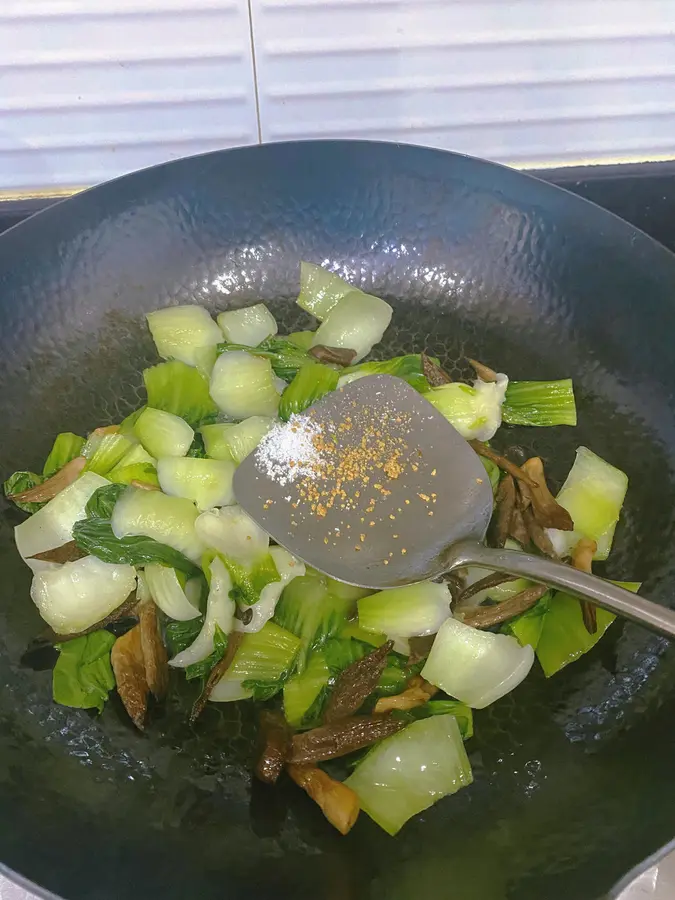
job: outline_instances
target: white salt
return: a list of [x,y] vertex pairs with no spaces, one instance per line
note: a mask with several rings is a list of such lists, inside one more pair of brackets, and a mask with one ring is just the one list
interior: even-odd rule
[[255,458],[258,465],[269,478],[282,485],[295,481],[299,477],[313,476],[316,472],[316,466],[319,460],[319,454],[315,445],[315,440],[323,430],[307,416],[293,414],[287,423],[277,423],[262,439],[255,452]]

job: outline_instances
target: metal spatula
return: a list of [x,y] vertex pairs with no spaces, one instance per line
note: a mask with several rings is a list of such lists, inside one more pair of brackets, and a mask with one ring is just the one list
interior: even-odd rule
[[348,583],[372,589],[391,588],[432,578],[469,565],[495,570],[554,586],[675,638],[675,613],[603,580],[563,564],[522,552],[487,548],[482,544],[493,510],[492,490],[486,471],[473,449],[432,405],[401,379],[381,375],[364,377],[323,398],[309,410],[274,428],[235,473],[234,488],[238,502],[277,542],[316,569]]

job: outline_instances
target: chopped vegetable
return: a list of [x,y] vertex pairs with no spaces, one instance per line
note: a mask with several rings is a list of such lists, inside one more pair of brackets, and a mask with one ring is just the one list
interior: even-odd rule
[[437,686],[450,695],[474,708],[484,708],[515,688],[527,675],[533,663],[534,654],[530,646],[521,647],[515,639],[507,635],[483,632],[450,618],[441,626],[421,674],[424,679]]
[[326,394],[336,389],[339,376],[336,370],[320,363],[314,362],[302,366],[298,371],[292,382],[288,386],[283,393],[279,405],[279,417],[284,421],[288,421],[291,415],[300,413],[313,404]]
[[259,303],[252,306],[223,312],[217,316],[218,324],[226,341],[239,344],[255,347],[268,338],[277,334],[278,328],[275,319],[263,303]]
[[[239,612],[246,612],[246,617],[240,615],[235,625],[236,630],[246,632],[252,632],[260,630],[274,615],[278,601],[287,584],[295,578],[304,576],[306,569],[303,563],[283,548],[278,546],[270,547],[269,557],[279,578],[263,584],[259,574],[251,578],[251,590],[253,594],[259,593],[259,599],[242,611],[241,605]],[[244,605],[247,598],[247,593],[239,583],[239,588],[243,595],[240,602]],[[265,568],[266,576],[270,578],[275,577],[270,565]],[[258,591],[259,584],[263,585]]]
[[169,665],[176,668],[185,668],[206,659],[214,651],[214,638],[217,626],[224,635],[228,635],[232,630],[234,619],[235,604],[230,595],[232,584],[230,576],[223,562],[219,557],[215,557],[209,566],[210,578],[210,584],[206,612],[201,630],[194,641],[185,649],[170,660]]
[[133,446],[133,441],[120,433],[111,433],[97,436],[95,440],[88,441],[83,451],[86,460],[85,471],[91,471],[104,476],[116,467]]
[[95,708],[101,713],[110,691],[115,687],[115,680],[110,661],[110,652],[116,638],[107,631],[99,630],[87,635],[56,645],[60,653],[53,671],[52,681],[53,697],[56,702],[69,707],[86,709]]
[[76,522],[86,516],[85,508],[89,499],[98,488],[107,484],[105,479],[93,473],[86,473],[64,489],[55,497],[14,529],[16,546],[20,554],[34,572],[48,568],[48,564],[28,559],[38,554],[53,549],[71,541],[73,537],[73,527]]
[[217,349],[219,354],[245,352],[250,355],[259,358],[268,359],[276,376],[288,382],[291,381],[301,366],[314,360],[307,349],[303,349],[287,338],[269,338],[256,347],[251,347],[240,344],[219,344]]
[[470,707],[460,701],[444,699],[446,700],[431,700],[420,706],[417,706],[406,711],[399,710],[396,715],[403,716],[410,722],[436,715],[451,715],[455,717],[464,742],[473,736],[473,713]]
[[[601,607],[596,607],[597,631],[591,635],[584,624],[580,600],[562,592],[548,592],[535,607],[506,625],[508,632],[516,637],[521,644],[533,647],[546,677],[550,677],[591,649],[599,640],[616,617]],[[641,583],[614,582],[620,586],[636,593]]]
[[110,519],[115,505],[117,501],[125,489],[123,485],[106,483],[94,492],[86,503],[85,512],[87,518],[97,518]]
[[343,835],[348,833],[356,822],[360,809],[359,800],[355,792],[345,784],[335,780],[322,770],[313,766],[300,766],[291,764],[287,769],[293,781],[305,790],[308,794],[320,807],[328,821]]
[[296,663],[298,672],[302,672],[310,651],[320,647],[329,638],[338,633],[345,624],[354,606],[354,600],[340,598],[331,593],[328,580],[317,572],[309,571],[305,576],[294,579],[283,592],[275,612],[274,621],[300,638],[302,646]]
[[96,557],[106,563],[140,566],[148,563],[157,562],[170,566],[189,574],[194,572],[195,566],[184,554],[170,546],[145,536],[129,536],[118,539],[113,532],[110,520],[95,518],[77,521],[73,527],[73,534],[76,545],[82,551]]
[[167,457],[157,461],[157,473],[161,489],[170,496],[184,497],[194,502],[200,511],[231,504],[235,501],[232,483],[235,467],[234,463],[224,460]]
[[265,710],[261,713],[259,734],[262,740],[263,747],[255,769],[255,774],[261,781],[272,784],[276,782],[283,769],[290,752],[290,730],[282,714],[276,711]]
[[148,704],[149,688],[146,677],[140,626],[136,625],[125,634],[118,638],[113,645],[111,653],[111,661],[119,695],[129,716],[134,724],[139,730],[144,731]]
[[285,684],[283,690],[283,701],[285,717],[291,726],[298,727],[302,725],[307,714],[329,682],[331,674],[324,653],[320,650],[310,654],[305,667],[301,673],[293,676]]
[[77,457],[61,468],[57,473],[47,480],[41,480],[35,483],[31,487],[10,495],[10,499],[18,505],[23,504],[43,503],[53,498],[77,479],[85,468],[86,462],[85,457]]
[[499,374],[497,382],[491,383],[484,382],[479,379],[471,386],[459,382],[455,382],[433,388],[424,395],[457,430],[462,436],[469,440],[487,441],[493,437],[501,423],[501,411],[509,378]]
[[450,615],[450,595],[447,585],[442,583],[425,582],[375,593],[358,601],[358,616],[359,624],[363,629],[402,637],[419,636],[434,634],[438,631],[441,625]]
[[300,307],[320,320],[324,319],[344,296],[354,291],[354,287],[338,276],[317,265],[303,261],[300,265],[300,292],[297,302]]
[[269,360],[240,351],[222,353],[215,364],[211,375],[210,394],[222,412],[234,419],[242,419],[253,416],[276,417],[279,401],[279,394],[275,383],[273,370]]
[[174,360],[147,368],[142,373],[148,397],[147,401],[148,407],[164,411],[179,417],[189,424],[192,428],[196,428],[205,421],[214,418],[219,412],[209,393],[209,380],[197,369],[178,360]]
[[[115,537],[121,539],[129,536],[144,535],[159,543],[167,545],[194,562],[198,564],[205,548],[195,532],[195,523],[199,514],[193,502],[183,498],[170,497],[160,492],[150,492],[130,487],[125,490],[115,505],[111,520],[112,531]],[[179,566],[170,560],[157,558],[147,560],[167,563],[184,570],[183,565]]]
[[171,413],[147,407],[140,415],[134,427],[135,435],[149,454],[156,458],[174,456],[172,457],[184,457],[189,450],[194,438],[194,431],[183,419]]
[[244,635],[240,646],[229,669],[213,690],[210,699],[219,702],[243,699],[253,696],[266,700],[282,689],[284,681],[291,670],[300,645],[299,638],[270,621],[260,631]]
[[157,461],[139,444],[135,444],[105,476],[112,482],[120,484],[130,484],[136,480],[149,484],[159,486],[155,465]]
[[236,424],[215,424],[204,426],[201,430],[207,455],[215,459],[226,460],[231,460],[238,465],[254,450],[273,425],[275,421],[269,417],[257,416],[252,416]]
[[[232,632],[227,638],[227,644],[221,659],[214,664],[207,678],[203,689],[193,706],[190,717],[190,723],[194,724],[210,698],[215,687],[229,669],[240,646],[244,636],[238,632]],[[220,630],[216,628],[216,637]]]
[[359,362],[369,353],[373,346],[381,340],[393,314],[392,306],[377,297],[353,289],[338,301],[330,310],[314,337],[313,346],[320,345],[351,349],[356,352],[355,362]]
[[527,425],[544,427],[560,425],[575,426],[577,422],[577,414],[571,378],[558,381],[546,382],[509,382],[502,410],[503,421],[509,424]]
[[291,763],[303,765],[339,757],[363,748],[387,737],[404,727],[405,723],[390,716],[352,716],[330,724],[323,725],[305,732],[298,733],[293,736],[290,759]]
[[579,447],[571,470],[557,497],[558,503],[568,511],[574,523],[574,530],[567,532],[549,530],[549,536],[557,553],[561,556],[567,555],[583,536],[597,542],[598,548],[594,556],[595,560],[606,560],[609,554],[615,530],[628,486],[628,478],[624,473],[584,447]]
[[312,345],[315,333],[314,331],[305,330],[291,333],[292,334],[287,335],[286,340],[302,350],[309,352]]
[[70,432],[65,432],[59,434],[55,440],[51,450],[45,462],[42,473],[45,479],[51,478],[70,461],[81,455],[82,450],[85,444],[84,438]]
[[206,310],[198,306],[186,305],[162,309],[146,314],[147,322],[158,352],[159,356],[165,359],[176,359],[192,366],[196,364],[196,352],[215,345],[222,339],[221,331]]
[[471,784],[473,779],[471,769],[456,719],[451,715],[439,715],[414,722],[398,734],[384,741],[364,758],[345,783],[355,791],[365,812],[390,835],[396,834],[408,819],[427,808],[443,797]]
[[31,596],[42,617],[57,633],[66,635],[84,630],[97,623],[122,604],[136,587],[136,573],[131,565],[113,565],[102,562],[94,557],[88,556],[76,561],[39,572],[34,576],[31,588]]
[[269,550],[269,536],[237,505],[217,510],[211,510],[201,514],[195,524],[196,533],[206,546],[221,554],[224,562],[233,579],[237,601],[248,606],[260,601],[263,589],[272,582],[279,582],[281,578]]
[[180,582],[175,569],[158,563],[151,563],[145,566],[143,576],[151,597],[164,614],[173,620],[184,621],[194,619],[200,616],[200,611],[190,600]]
[[17,499],[20,495],[40,485],[44,480],[43,476],[27,471],[16,471],[3,483],[3,491],[8,500],[10,500],[20,509],[31,514],[37,512],[44,504],[38,501],[31,502]]
[[404,380],[419,392],[424,393],[429,390],[430,385],[424,373],[423,354],[409,354],[382,361],[371,361],[348,367],[340,376],[339,383],[340,387],[352,381],[367,375],[384,374],[395,376]]

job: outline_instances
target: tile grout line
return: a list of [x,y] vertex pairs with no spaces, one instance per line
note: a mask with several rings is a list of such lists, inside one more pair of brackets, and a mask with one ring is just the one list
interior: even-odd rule
[[258,143],[262,145],[262,127],[261,122],[259,92],[257,66],[255,44],[253,20],[252,0],[247,0],[248,11],[249,15],[249,27],[251,47],[251,52],[254,87],[254,94],[256,114],[258,139]]

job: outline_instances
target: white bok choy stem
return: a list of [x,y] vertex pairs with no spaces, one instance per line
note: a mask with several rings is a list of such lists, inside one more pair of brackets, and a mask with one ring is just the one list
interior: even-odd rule
[[133,566],[106,563],[92,556],[88,556],[35,575],[31,587],[31,596],[42,617],[57,634],[65,635],[77,633],[95,625],[124,603],[136,586],[136,572]]
[[249,607],[252,614],[250,621],[246,624],[238,620],[235,621],[235,630],[251,633],[259,631],[274,614],[277,603],[286,585],[296,577],[305,575],[306,569],[305,564],[282,547],[274,546],[269,551],[274,561],[281,580],[267,584],[261,592],[259,601]]
[[211,579],[206,612],[204,622],[200,633],[192,644],[169,661],[169,665],[176,668],[183,668],[206,659],[214,650],[214,640],[216,624],[226,636],[232,631],[234,619],[235,603],[229,596],[232,586],[232,582],[226,567],[219,557],[215,557],[210,566],[210,573]]
[[86,518],[86,504],[96,490],[108,484],[108,480],[92,472],[86,472],[70,485],[65,488],[44,506],[19,525],[14,530],[16,546],[21,556],[34,573],[52,569],[58,564],[49,562],[31,559],[34,555],[54,549],[72,540],[72,530],[75,522]]
[[517,640],[510,636],[481,631],[450,617],[441,626],[421,674],[426,680],[440,688],[448,694],[474,708],[480,709],[489,705],[515,688],[528,675],[534,660],[534,651],[529,644],[521,647]]
[[[173,568],[157,563],[152,563],[145,566],[144,575],[144,581],[151,596],[156,604],[169,618],[179,621],[185,621],[193,619],[200,615],[200,611],[190,600],[181,586],[177,573]],[[139,574],[139,584],[142,578]]]

